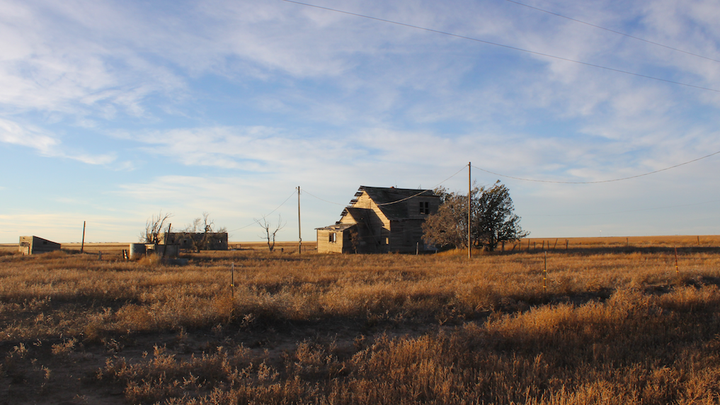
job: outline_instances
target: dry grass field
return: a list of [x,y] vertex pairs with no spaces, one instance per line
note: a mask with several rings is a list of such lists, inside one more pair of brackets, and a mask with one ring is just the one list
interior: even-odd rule
[[63,246],[64,251],[26,257],[16,254],[17,246],[0,246],[0,404],[514,404],[720,404],[720,236],[619,238],[534,239],[492,254],[479,252],[469,261],[461,251],[429,255],[319,255],[311,249],[299,256],[293,243],[271,254],[257,244],[239,244],[236,251],[184,253],[189,265],[171,266],[149,257],[133,263],[121,260],[120,245],[86,245],[84,255],[74,246]]

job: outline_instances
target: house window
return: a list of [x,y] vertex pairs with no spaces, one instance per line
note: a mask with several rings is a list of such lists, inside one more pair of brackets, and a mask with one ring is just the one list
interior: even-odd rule
[[329,236],[329,242],[331,243],[335,243],[337,242],[336,233],[330,233]]
[[420,203],[419,201],[419,212],[421,215],[425,215],[429,214],[429,202],[425,201],[426,202],[421,201]]

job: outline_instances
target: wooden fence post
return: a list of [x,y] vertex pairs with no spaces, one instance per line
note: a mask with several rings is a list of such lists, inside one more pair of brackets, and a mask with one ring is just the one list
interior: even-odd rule
[[235,287],[234,280],[234,262],[232,262],[231,267],[231,281],[230,285],[231,289],[231,296],[234,303],[234,285]]
[[543,280],[543,291],[545,292],[547,288],[546,284],[547,270],[547,251],[544,251],[544,261]]

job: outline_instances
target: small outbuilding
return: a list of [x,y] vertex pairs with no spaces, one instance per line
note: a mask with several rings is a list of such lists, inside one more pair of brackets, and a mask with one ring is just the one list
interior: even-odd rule
[[227,232],[184,232],[164,232],[159,235],[159,244],[164,245],[179,245],[179,249],[208,250],[228,250],[229,240]]
[[19,236],[19,251],[24,255],[28,255],[58,251],[61,249],[61,244],[45,239],[35,236]]
[[315,229],[317,233],[318,253],[385,253],[392,252],[407,253],[427,250],[422,239],[422,226],[427,216],[437,212],[441,199],[431,190],[360,186],[354,198],[341,214],[341,219],[333,225]]

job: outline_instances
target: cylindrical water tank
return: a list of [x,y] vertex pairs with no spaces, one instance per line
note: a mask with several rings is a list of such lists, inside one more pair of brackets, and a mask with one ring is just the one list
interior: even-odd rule
[[146,247],[144,243],[131,243],[129,246],[129,259],[131,260],[135,260],[140,259],[140,258],[145,256],[146,251]]

